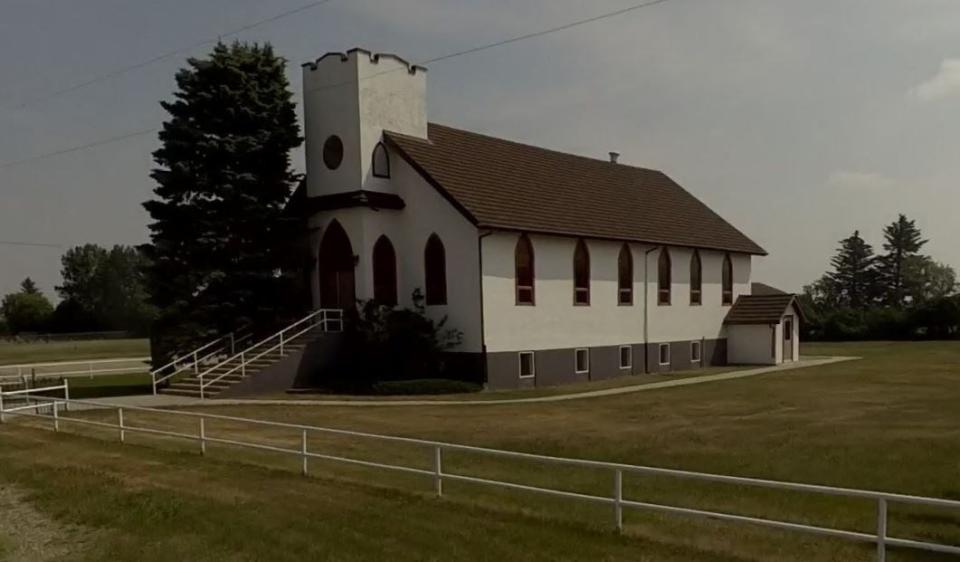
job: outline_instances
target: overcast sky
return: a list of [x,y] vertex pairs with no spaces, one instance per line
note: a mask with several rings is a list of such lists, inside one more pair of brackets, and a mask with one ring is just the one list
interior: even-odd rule
[[[622,162],[662,169],[771,252],[756,262],[754,278],[795,291],[822,274],[839,239],[857,229],[878,245],[881,227],[903,212],[915,219],[931,241],[926,251],[960,269],[960,42],[960,2],[953,0],[676,0],[555,34],[430,65],[427,108],[432,121],[599,158],[612,149],[622,152]],[[147,217],[140,204],[151,196],[150,154],[158,143],[153,135],[12,167],[3,163],[160,125],[165,116],[157,102],[171,96],[174,75],[187,53],[45,102],[48,93],[305,4],[308,0],[83,0],[0,0],[0,240],[61,244],[63,248],[0,246],[0,294],[14,289],[23,277],[32,276],[50,295],[59,280],[59,256],[66,247],[87,242],[137,244],[147,240]],[[269,41],[291,62],[290,78],[299,103],[300,64],[329,51],[360,46],[420,60],[519,35],[633,4],[638,0],[332,0],[327,4],[239,35],[242,40]]]

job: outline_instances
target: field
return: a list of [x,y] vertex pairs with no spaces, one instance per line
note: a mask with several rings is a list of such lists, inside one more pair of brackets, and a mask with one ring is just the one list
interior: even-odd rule
[[[613,532],[610,508],[458,483],[447,484],[443,500],[432,497],[429,479],[315,461],[309,478],[299,477],[297,459],[215,446],[201,459],[194,443],[128,435],[128,445],[117,445],[115,432],[70,426],[73,436],[11,424],[0,427],[0,486],[22,491],[26,502],[54,523],[86,538],[74,548],[69,560],[503,560],[632,560],[737,562],[779,560],[872,561],[871,546],[734,524],[629,511],[623,536]],[[315,408],[294,406],[208,407],[216,413],[313,424],[540,453],[960,499],[960,343],[873,343],[807,347],[807,354],[863,356],[864,360],[750,378],[575,401],[516,405]],[[875,506],[865,501],[632,476],[623,483],[628,498],[872,532]],[[610,474],[453,453],[444,459],[448,471],[591,493],[611,493]],[[891,535],[960,545],[960,512],[891,506]],[[310,439],[311,450],[428,468],[430,450],[320,436]],[[281,430],[210,421],[207,434],[296,447],[299,436]],[[156,414],[131,414],[127,422],[196,433],[195,423]],[[892,551],[888,561],[954,560],[948,556]]]
[[105,340],[54,342],[47,343],[41,342],[22,343],[0,342],[0,366],[5,365],[103,359],[141,357],[150,357],[149,339],[119,339],[117,340]]

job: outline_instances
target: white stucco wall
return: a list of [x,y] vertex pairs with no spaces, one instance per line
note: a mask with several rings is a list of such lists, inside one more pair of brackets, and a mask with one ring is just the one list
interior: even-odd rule
[[[381,56],[375,60],[367,53],[357,51],[349,54],[346,61],[338,55],[331,55],[303,68],[306,166],[307,170],[308,194],[312,197],[359,189],[371,180],[372,152],[385,130],[427,138],[426,87],[426,71],[420,68],[411,74],[406,64],[391,56]],[[324,142],[332,135],[339,135],[344,145],[343,163],[336,170],[329,170],[324,164],[322,157]],[[392,184],[377,181],[381,190],[389,190]]]
[[[389,182],[393,191],[405,201],[407,207],[399,211],[354,208],[319,213],[310,221],[315,233],[312,237],[312,250],[317,256],[323,231],[334,218],[340,222],[349,237],[354,252],[359,258],[355,271],[357,298],[363,300],[373,298],[373,274],[372,261],[373,247],[381,235],[386,235],[393,244],[397,257],[398,297],[400,306],[412,307],[411,295],[416,288],[425,289],[424,251],[429,236],[436,232],[445,246],[448,304],[444,306],[427,306],[427,314],[437,320],[448,316],[447,327],[459,329],[464,335],[463,343],[457,351],[478,352],[482,350],[480,326],[480,287],[478,230],[397,155],[390,153],[392,178],[380,182]],[[318,271],[313,272],[314,303],[319,304]]]
[[[757,365],[772,365],[780,362],[780,331],[778,325],[736,325],[727,327],[728,339],[728,361],[732,364]],[[771,352],[773,332],[777,334],[776,357]]]
[[[554,236],[530,234],[534,251],[536,306],[517,306],[515,294],[515,249],[519,233],[497,232],[483,238],[483,291],[485,339],[488,351],[535,350],[642,343],[644,339],[644,253],[650,246],[630,243],[634,265],[634,305],[618,306],[618,256],[623,242],[587,240],[591,266],[591,306],[573,306],[573,256],[576,239]],[[689,269],[692,250],[671,248],[673,279],[672,306],[657,306],[657,263],[659,249],[649,254],[647,267],[650,343],[723,338],[723,321],[730,307],[721,305],[721,268],[723,253],[701,250],[703,269],[703,305],[691,307],[689,295]],[[750,256],[734,255],[735,296],[750,293]]]

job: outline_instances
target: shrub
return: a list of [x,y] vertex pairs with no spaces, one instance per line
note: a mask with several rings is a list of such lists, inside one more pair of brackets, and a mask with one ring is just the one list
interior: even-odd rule
[[374,384],[371,393],[379,395],[436,395],[470,393],[478,392],[483,389],[479,384],[447,379],[420,379],[404,381],[387,381]]
[[373,301],[364,302],[358,310],[348,313],[341,347],[334,365],[324,373],[320,384],[335,391],[368,392],[377,383],[388,381],[402,381],[443,378],[446,369],[445,352],[462,342],[462,332],[446,328],[446,316],[438,322],[426,316],[421,292],[417,290],[413,293],[414,309],[402,309],[381,305]]

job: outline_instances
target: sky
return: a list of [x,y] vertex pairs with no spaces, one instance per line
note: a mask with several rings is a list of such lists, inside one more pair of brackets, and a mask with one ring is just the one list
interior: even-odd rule
[[[903,212],[916,221],[930,241],[926,252],[960,270],[960,43],[960,1],[947,0],[672,0],[607,20],[429,65],[428,111],[431,121],[602,159],[610,151],[622,152],[621,163],[662,169],[766,249],[770,255],[755,261],[753,278],[794,292],[822,275],[839,241],[856,230],[879,247],[882,227]],[[166,117],[158,102],[172,97],[175,73],[189,55],[203,56],[209,44],[51,99],[51,93],[174,50],[184,49],[246,25],[307,4],[307,0],[84,0],[0,0],[0,240],[52,244],[48,247],[0,245],[0,294],[13,290],[30,275],[51,297],[59,280],[60,255],[71,246],[91,242],[103,245],[143,243],[148,237],[142,202],[152,197],[151,153],[159,145],[154,134],[13,166],[6,163],[159,126]],[[325,4],[239,34],[239,40],[268,41],[290,62],[289,78],[299,104],[301,86],[300,65],[327,52],[362,47],[420,61],[563,24],[635,4],[636,0],[331,0]]]

